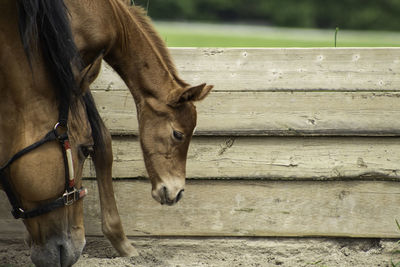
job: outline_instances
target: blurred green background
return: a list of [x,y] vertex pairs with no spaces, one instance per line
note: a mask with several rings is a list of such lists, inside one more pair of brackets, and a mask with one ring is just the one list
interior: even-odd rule
[[337,46],[341,47],[370,46],[400,46],[400,0],[239,0],[134,0],[134,3],[148,9],[148,15],[155,21],[156,27],[169,46],[201,46],[236,47],[240,46],[253,47],[333,47],[336,27],[338,27]]

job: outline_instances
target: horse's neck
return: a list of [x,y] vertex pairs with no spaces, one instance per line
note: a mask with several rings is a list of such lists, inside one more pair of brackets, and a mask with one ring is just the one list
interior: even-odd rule
[[139,18],[129,11],[120,0],[115,1],[121,5],[118,16],[119,20],[116,27],[117,35],[115,44],[105,59],[119,74],[129,88],[136,100],[141,97],[149,95],[161,100],[166,98],[169,92],[179,85],[168,65],[169,59],[169,55],[164,51],[160,51],[159,46],[154,42],[162,42],[144,27]]

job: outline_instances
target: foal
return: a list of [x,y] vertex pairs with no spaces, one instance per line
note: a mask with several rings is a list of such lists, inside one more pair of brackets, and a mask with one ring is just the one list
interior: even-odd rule
[[[71,15],[71,22],[74,39],[86,66],[96,62],[101,58],[108,62],[126,83],[135,101],[139,125],[140,140],[146,168],[152,185],[152,195],[154,199],[162,204],[173,205],[181,198],[184,189],[186,173],[186,158],[189,145],[196,123],[197,117],[194,102],[204,99],[214,87],[203,84],[196,86],[191,86],[179,78],[167,48],[152,26],[149,19],[140,8],[127,6],[127,0],[83,0],[79,1],[65,0]],[[111,175],[112,158],[111,149],[111,136],[104,127],[102,133],[106,142],[106,151],[100,151],[94,147],[93,159],[95,163],[101,204],[103,232],[121,255],[131,255],[135,253],[131,248],[124,234],[115,203]],[[96,72],[101,67],[98,63],[97,68],[92,70]]]

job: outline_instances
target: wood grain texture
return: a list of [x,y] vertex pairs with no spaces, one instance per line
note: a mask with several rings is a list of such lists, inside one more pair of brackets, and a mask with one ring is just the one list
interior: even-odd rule
[[[400,93],[388,92],[384,93],[372,92],[213,92],[206,100],[197,103],[198,117],[198,126],[195,135],[280,136],[340,135],[345,136],[400,136]],[[136,109],[131,95],[128,90],[112,90],[110,91],[94,91],[93,94],[102,117],[113,135],[137,135],[139,130],[136,115]]]
[[[400,178],[400,143],[398,138],[284,138],[228,137],[224,138],[218,137],[193,138],[189,151],[187,165],[187,177],[196,179],[200,178],[215,179],[249,179],[320,180],[355,179],[367,180],[371,179],[396,180]],[[114,157],[113,178],[125,178],[144,177],[146,174],[139,143],[137,138],[114,137],[113,145]],[[84,170],[84,177],[94,177],[95,173],[90,161],[88,161]]]
[[[215,85],[215,91],[204,101],[198,104],[198,130],[189,150],[187,166],[188,184],[183,201],[175,207],[162,207],[151,199],[149,184],[141,179],[146,173],[138,140],[135,106],[126,86],[108,66],[104,65],[101,74],[92,87],[94,96],[102,116],[113,134],[114,165],[113,178],[123,178],[115,181],[116,195],[127,235],[144,236],[152,235],[231,236],[342,236],[365,237],[400,237],[395,221],[400,211],[400,186],[400,139],[400,48],[286,49],[205,49],[170,49],[181,76],[192,84],[207,82]],[[95,182],[89,179],[85,183],[91,193],[84,201],[87,235],[101,235],[99,204]],[[20,234],[24,231],[23,223],[15,221],[9,213],[9,206],[4,193],[0,193],[0,236]],[[90,179],[96,175],[88,160],[83,175]]]
[[[214,91],[252,91],[301,90],[333,90],[350,91],[354,90],[389,91],[400,89],[400,48],[214,48],[171,48],[171,53],[181,77],[193,85],[205,82],[216,85]],[[103,66],[102,73],[92,86],[93,89],[106,90],[126,88],[125,84],[120,80],[108,66]]]
[[[174,207],[162,206],[152,199],[150,193],[151,185],[145,181],[116,181],[114,184],[116,197],[126,234],[133,236],[306,236],[334,236],[396,238],[400,237],[395,221],[400,213],[400,206],[395,204],[400,202],[400,188],[396,182],[358,181],[338,182],[287,182],[249,181],[189,181],[186,187],[184,198]],[[89,190],[89,195],[84,199],[86,235],[101,235],[99,200],[95,181],[84,181]],[[11,214],[1,212],[0,226],[15,235],[23,231],[22,223],[11,219]],[[4,203],[5,197],[3,192],[0,196],[0,203]]]
[[21,238],[23,234],[26,230],[22,220],[16,220],[11,214],[11,205],[10,205],[7,197],[4,191],[0,190],[0,238],[18,237]]

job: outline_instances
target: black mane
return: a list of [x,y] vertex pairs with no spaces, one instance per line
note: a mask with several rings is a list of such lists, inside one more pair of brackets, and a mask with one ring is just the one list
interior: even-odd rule
[[[59,109],[65,109],[70,108],[73,113],[75,108],[74,99],[81,96],[79,95],[80,89],[78,83],[75,79],[74,75],[73,68],[80,72],[83,69],[82,62],[79,52],[74,42],[68,15],[68,11],[63,0],[17,0],[18,14],[18,23],[21,40],[30,65],[36,51],[41,50],[46,64],[54,85],[53,87],[59,102]],[[104,144],[101,132],[101,128],[104,126],[89,91],[83,98],[85,103],[89,120],[91,125],[94,142],[99,148],[103,148]],[[65,113],[68,114],[68,109]]]
[[53,80],[58,98],[62,101],[71,102],[72,97],[77,94],[78,90],[72,68],[72,63],[81,70],[79,53],[73,39],[66,8],[64,4],[63,0],[18,0],[19,23],[19,27],[21,38],[24,48],[29,60],[31,60],[34,49],[37,45],[42,52]]

